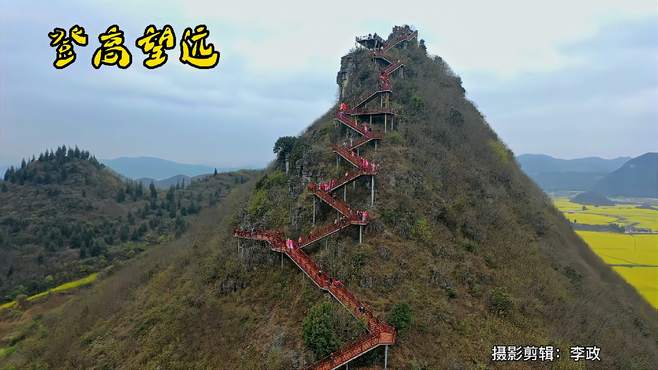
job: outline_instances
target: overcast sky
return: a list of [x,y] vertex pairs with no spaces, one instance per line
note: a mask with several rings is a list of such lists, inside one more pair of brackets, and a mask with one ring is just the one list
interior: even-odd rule
[[[201,163],[221,167],[262,166],[272,158],[272,146],[278,136],[297,134],[335,103],[337,89],[335,78],[341,57],[354,45],[354,36],[374,32],[387,35],[394,24],[414,24],[426,41],[430,53],[442,56],[462,78],[469,98],[474,101],[496,131],[515,153],[543,153],[564,158],[588,156],[616,157],[658,151],[658,6],[656,1],[563,0],[541,1],[346,1],[273,1],[269,2],[192,0],[175,2],[153,1],[22,1],[0,0],[0,164],[14,164],[22,158],[62,144],[83,146],[102,158],[125,156],[154,156],[186,163]],[[222,54],[216,69],[198,70],[178,62],[179,48],[169,51],[169,62],[159,69],[149,70],[140,65],[144,55],[133,44],[150,23],[173,25],[178,41],[185,27],[206,24],[211,33],[209,39]],[[92,68],[91,57],[98,44],[98,35],[115,22],[126,33],[126,44],[133,54],[133,65],[126,70],[110,67]],[[68,28],[75,24],[83,26],[90,38],[87,47],[76,46],[77,61],[62,71],[52,67],[56,49],[50,47],[48,33],[55,27]]]

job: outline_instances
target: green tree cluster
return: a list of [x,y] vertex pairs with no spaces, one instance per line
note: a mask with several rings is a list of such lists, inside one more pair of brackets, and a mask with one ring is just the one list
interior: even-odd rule
[[[38,158],[33,157],[29,160],[23,159],[19,168],[12,166],[5,172],[4,180],[16,184],[22,185],[26,183],[39,184],[62,183],[68,178],[69,172],[64,164],[77,160],[87,161],[95,167],[99,169],[105,167],[98,160],[87,151],[81,150],[76,146],[75,148],[68,148],[65,146],[60,146],[55,151],[49,150],[39,154]],[[37,170],[35,163],[43,164],[44,171]]]
[[407,303],[402,302],[395,304],[389,316],[389,323],[395,327],[399,332],[403,332],[411,326],[413,320],[413,316],[411,308]]
[[306,345],[319,359],[337,350],[340,344],[335,330],[331,304],[328,302],[323,302],[312,307],[303,321],[303,338]]

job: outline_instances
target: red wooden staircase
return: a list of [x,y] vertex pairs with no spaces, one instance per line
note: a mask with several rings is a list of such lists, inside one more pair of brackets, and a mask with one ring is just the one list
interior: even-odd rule
[[384,45],[381,50],[382,54],[386,52],[392,48],[405,41],[410,41],[414,39],[417,39],[418,35],[418,30],[409,30],[406,32],[402,32],[394,33],[390,39],[386,41]]
[[312,182],[308,184],[308,189],[316,195],[320,199],[336,210],[354,225],[367,225],[368,221],[368,216],[367,211],[355,210],[350,207],[346,202],[339,199],[329,193],[329,191],[322,190],[321,186]]
[[387,114],[392,115],[395,113],[389,108],[385,108],[381,107],[383,108],[377,108],[373,110],[365,109],[356,109],[358,108],[347,109],[345,112],[346,114],[354,116],[367,115],[378,115]]
[[343,176],[335,180],[330,187],[330,192],[338,189],[345,185],[350,183],[358,178],[362,176],[369,176],[376,175],[376,172],[372,172],[360,169],[357,170],[349,171]]
[[371,173],[375,174],[378,172],[379,166],[358,155],[349,147],[342,146],[338,145],[333,145],[333,151],[338,155],[344,159],[358,169]]
[[338,121],[347,127],[353,130],[364,137],[371,140],[376,139],[383,139],[383,134],[378,131],[373,131],[371,127],[368,124],[364,123],[359,124],[357,119],[348,116],[346,112],[342,111],[338,111],[335,116],[336,120]]
[[341,351],[332,354],[309,367],[306,369],[331,370],[344,365],[350,361],[382,345],[391,345],[395,343],[395,331],[391,326],[389,330],[384,330],[374,331],[342,348]]
[[[404,65],[399,62],[392,62],[385,52],[404,41],[409,41],[417,37],[417,32],[405,27],[406,32],[397,32],[385,42],[381,48],[373,52],[373,57],[385,61],[388,66],[380,72],[379,89],[367,96],[351,109],[343,108],[347,106],[343,103],[335,117],[337,121],[359,134],[361,138],[347,145],[333,145],[333,151],[356,169],[346,171],[345,176],[320,183],[309,182],[308,188],[316,197],[337,211],[340,215],[334,222],[311,230],[308,234],[300,236],[295,240],[288,238],[280,231],[268,230],[249,231],[238,229],[234,229],[234,237],[267,242],[272,250],[286,255],[321,289],[328,292],[356,318],[367,324],[367,334],[312,365],[307,369],[328,370],[335,369],[377,347],[395,344],[396,332],[394,328],[375,317],[371,310],[348,290],[341,281],[328,275],[301,249],[306,246],[340,231],[352,225],[364,226],[369,223],[367,211],[352,209],[345,200],[338,199],[332,192],[363,176],[372,176],[371,190],[374,198],[374,176],[379,172],[379,166],[369,161],[354,151],[373,140],[383,140],[383,134],[378,131],[373,131],[369,124],[359,123],[356,117],[363,115],[392,114],[390,108],[384,107],[383,101],[377,109],[369,110],[364,107],[378,95],[391,92],[390,76]],[[373,45],[382,45],[373,41]]]
[[411,30],[407,32],[402,32],[395,34],[387,41],[386,41],[381,49],[374,50],[371,54],[374,59],[379,59],[388,64],[387,68],[380,72],[379,81],[379,89],[364,97],[354,106],[355,110],[364,106],[381,94],[392,92],[391,88],[390,77],[393,73],[404,66],[398,61],[394,62],[386,54],[387,51],[399,44],[406,41],[410,41],[418,37],[418,32],[414,30]]

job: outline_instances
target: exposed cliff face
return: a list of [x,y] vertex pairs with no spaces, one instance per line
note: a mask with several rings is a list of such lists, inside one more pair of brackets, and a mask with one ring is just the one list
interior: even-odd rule
[[341,67],[337,74],[336,81],[339,87],[339,100],[342,100],[345,95],[345,89],[348,85],[350,81],[350,78],[356,70],[356,65],[355,60],[352,54],[348,54],[341,58]]
[[[397,345],[389,350],[389,366],[394,368],[451,369],[489,367],[492,345],[555,345],[563,352],[557,366],[573,366],[567,355],[569,346],[597,344],[603,350],[601,368],[652,368],[658,361],[658,319],[654,310],[588,249],[539,189],[519,170],[513,156],[466,97],[460,80],[439,57],[430,57],[414,42],[406,48],[390,51],[406,65],[403,79],[394,79],[395,132],[389,132],[379,147],[364,149],[364,155],[384,168],[376,180],[375,206],[369,208],[370,192],[367,180],[348,187],[347,198],[354,207],[370,209],[374,220],[366,227],[364,243],[359,245],[356,228],[309,247],[306,252],[371,306],[379,317],[389,318],[394,305],[403,301],[411,307],[412,325],[399,333]],[[183,249],[157,263],[146,261],[132,284],[127,273],[118,273],[64,311],[44,319],[48,334],[17,352],[11,361],[72,368],[90,365],[114,367],[205,367],[294,369],[315,360],[302,341],[302,321],[311,306],[330,301],[291,263],[257,242],[241,242],[240,249],[231,235],[232,227],[280,228],[290,236],[308,232],[312,227],[312,195],[304,189],[307,182],[336,177],[346,172],[330,149],[330,144],[349,139],[349,132],[334,123],[336,107],[312,124],[299,139],[305,149],[288,176],[273,168],[256,184],[252,183],[211,212],[187,236],[198,241],[198,248]],[[377,68],[367,52],[356,50],[343,60],[338,79],[343,101],[352,103],[377,85]],[[361,334],[359,327],[343,308],[332,302],[337,336],[344,343]],[[349,367],[380,365],[383,353],[375,351]],[[335,211],[318,206],[317,225],[333,222]],[[128,288],[114,299],[105,292],[121,283]],[[63,352],[61,343],[74,343]]]

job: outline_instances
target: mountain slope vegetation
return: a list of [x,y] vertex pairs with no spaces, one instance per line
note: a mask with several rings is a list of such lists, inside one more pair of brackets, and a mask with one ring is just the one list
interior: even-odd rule
[[[358,244],[358,230],[346,231],[308,248],[307,253],[370,305],[377,315],[399,325],[398,343],[389,349],[389,366],[402,369],[457,369],[490,367],[492,345],[556,345],[562,352],[557,368],[583,368],[567,359],[568,346],[595,344],[602,348],[601,368],[647,369],[658,363],[658,319],[655,312],[634,290],[595,256],[541,191],[521,171],[510,150],[503,144],[466,96],[460,80],[440,57],[426,55],[423,41],[390,51],[405,64],[404,77],[394,79],[393,109],[397,112],[395,127],[377,147],[362,148],[363,154],[383,168],[376,180],[375,207],[368,208],[370,193],[365,180],[348,187],[347,196],[353,206],[369,209],[374,220],[367,226],[363,244]],[[364,329],[339,305],[318,290],[292,263],[258,242],[238,242],[232,238],[233,227],[280,228],[292,236],[311,230],[313,199],[305,186],[308,181],[340,176],[347,168],[336,164],[329,144],[348,139],[348,133],[334,123],[335,106],[290,143],[288,155],[279,157],[258,180],[247,182],[215,207],[204,210],[181,238],[139,257],[59,309],[42,315],[21,331],[23,340],[11,344],[12,352],[0,360],[8,368],[210,368],[285,369],[304,367],[318,358],[304,342],[304,319],[319,313],[334,318],[328,326],[336,345],[357,337]],[[353,102],[377,85],[377,69],[366,50],[356,49],[342,60],[348,77],[342,89],[344,101]],[[349,364],[351,368],[381,364],[384,351],[376,350]],[[334,221],[335,211],[319,206],[317,221],[320,225]],[[291,167],[286,175],[286,159]]]

